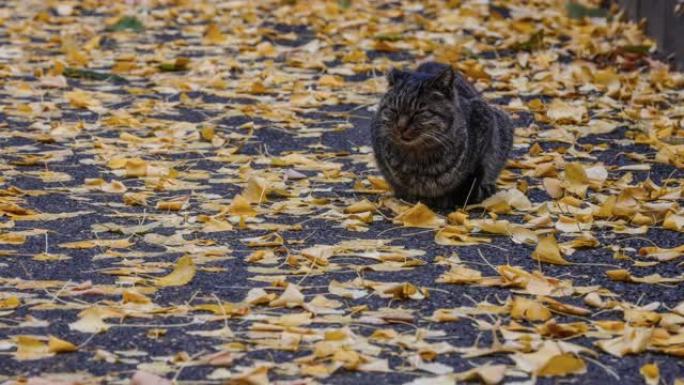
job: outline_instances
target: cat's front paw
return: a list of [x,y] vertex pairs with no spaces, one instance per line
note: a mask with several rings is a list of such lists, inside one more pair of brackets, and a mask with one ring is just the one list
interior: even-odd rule
[[407,203],[416,203],[421,200],[416,196],[405,191],[401,190],[395,190],[394,193],[394,197],[398,199]]
[[478,203],[486,199],[492,195],[496,192],[496,188],[495,184],[480,184],[473,195],[470,203]]

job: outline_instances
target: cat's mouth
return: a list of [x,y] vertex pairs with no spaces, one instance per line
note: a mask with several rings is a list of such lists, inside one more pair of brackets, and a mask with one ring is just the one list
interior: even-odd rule
[[401,130],[397,130],[397,140],[403,144],[415,144],[421,136],[421,131],[411,127]]
[[427,132],[419,132],[408,134],[400,134],[394,135],[394,141],[397,146],[403,149],[416,153],[416,155],[421,154],[425,151],[441,148],[446,146],[446,144],[434,137],[436,136]]
[[405,150],[415,151],[419,151],[425,147],[427,143],[423,135],[418,134],[414,136],[396,136],[395,142],[399,147]]

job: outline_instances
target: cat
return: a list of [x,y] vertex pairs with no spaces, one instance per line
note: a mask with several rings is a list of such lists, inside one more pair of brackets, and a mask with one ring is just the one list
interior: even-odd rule
[[477,90],[458,72],[448,65],[434,62],[421,64],[414,72],[394,69],[387,75],[389,89],[382,98],[371,123],[372,145],[376,162],[381,172],[390,185],[396,197],[409,202],[421,202],[431,207],[441,209],[453,209],[457,206],[480,202],[496,192],[496,181],[508,158],[513,144],[514,129],[511,119],[506,113],[483,100]]

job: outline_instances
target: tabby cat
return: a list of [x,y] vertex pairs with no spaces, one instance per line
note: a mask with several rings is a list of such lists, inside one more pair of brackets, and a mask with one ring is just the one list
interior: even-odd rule
[[377,165],[398,198],[408,201],[420,201],[435,208],[452,209],[460,205],[480,202],[495,192],[497,179],[509,156],[513,142],[514,129],[510,118],[506,113],[483,100],[476,89],[459,73],[446,64],[429,62],[419,66],[414,72],[394,69],[388,75],[389,89],[383,97],[371,124],[372,142]]

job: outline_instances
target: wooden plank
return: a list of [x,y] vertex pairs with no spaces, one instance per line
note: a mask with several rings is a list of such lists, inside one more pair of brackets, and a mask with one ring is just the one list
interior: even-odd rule
[[631,19],[638,22],[646,18],[646,33],[657,42],[659,51],[667,55],[673,55],[675,60],[675,64],[680,70],[684,70],[684,12],[676,12],[677,4],[684,8],[684,1],[680,0],[618,0],[620,6],[624,9],[627,16]]
[[621,0],[620,2],[628,17],[633,20],[639,20],[640,18],[638,12],[638,0]]

